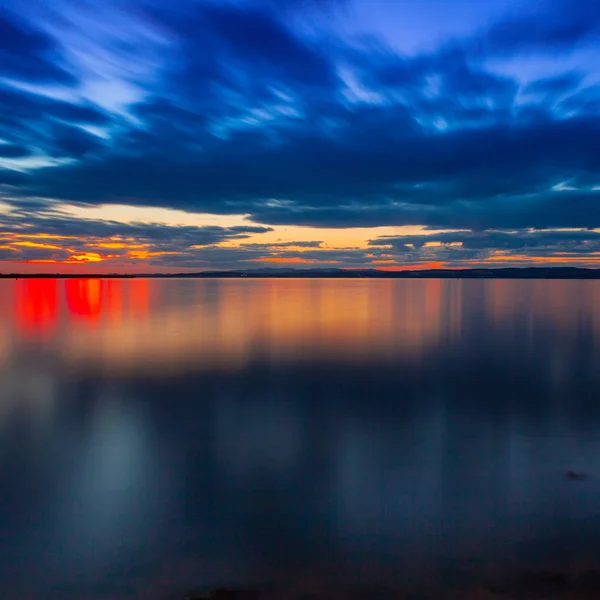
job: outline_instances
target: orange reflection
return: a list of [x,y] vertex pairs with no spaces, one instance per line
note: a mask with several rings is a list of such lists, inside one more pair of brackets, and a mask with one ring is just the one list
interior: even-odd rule
[[104,281],[97,279],[73,279],[66,281],[66,291],[67,305],[71,314],[83,317],[89,320],[96,320],[100,315],[102,309]]
[[[140,372],[157,375],[189,369],[235,369],[262,358],[278,361],[386,361],[399,358],[419,364],[428,350],[443,340],[456,340],[469,333],[465,326],[474,312],[485,313],[485,325],[505,332],[516,325],[515,316],[526,318],[532,332],[553,328],[567,335],[578,335],[582,322],[596,333],[600,332],[600,282],[583,281],[465,280],[352,279],[343,280],[311,279],[220,280],[110,280],[86,279],[65,281],[65,295],[57,294],[56,280],[22,280],[3,284],[10,295],[14,289],[18,322],[29,329],[46,330],[56,322],[57,302],[63,300],[67,310],[57,311],[65,317],[53,330],[60,359],[83,368],[100,369],[115,376]],[[8,336],[14,317],[11,313],[5,329]],[[17,338],[4,347],[18,349]]]
[[121,321],[123,317],[124,307],[124,281],[117,279],[110,279],[106,281],[106,294],[105,294],[107,314],[108,318],[112,321]]
[[39,333],[51,330],[56,324],[58,313],[57,279],[26,279],[16,281],[17,290],[16,303],[17,322],[25,331]]
[[[393,352],[418,361],[426,347],[434,343],[444,331],[441,318],[444,311],[454,315],[443,302],[445,288],[454,282],[371,280],[258,280],[207,282],[174,282],[136,279],[112,283],[103,308],[107,313],[101,327],[93,330],[70,326],[63,341],[66,356],[80,364],[103,368],[113,374],[137,371],[155,373],[188,368],[236,368],[258,357],[268,355],[279,361],[342,359],[347,360],[383,360]],[[178,302],[183,289],[190,301]],[[455,319],[445,325],[455,329]]]
[[145,279],[134,279],[129,282],[128,286],[130,293],[130,308],[136,314],[147,313],[149,308],[149,280]]

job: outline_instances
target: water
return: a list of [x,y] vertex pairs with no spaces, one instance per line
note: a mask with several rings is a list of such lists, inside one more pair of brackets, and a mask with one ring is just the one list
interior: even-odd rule
[[[283,280],[0,280],[0,584],[3,598],[166,598],[187,588],[261,581],[336,579],[340,581],[438,583],[522,564],[581,565],[600,553],[600,281]],[[568,481],[566,471],[586,472],[586,481]]]

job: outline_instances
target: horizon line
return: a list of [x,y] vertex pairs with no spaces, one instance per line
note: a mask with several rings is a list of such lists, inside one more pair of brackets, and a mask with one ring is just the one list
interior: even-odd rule
[[193,271],[169,273],[161,272],[143,273],[139,272],[127,273],[110,272],[100,273],[22,273],[18,272],[0,273],[0,279],[92,279],[115,278],[123,279],[142,278],[225,278],[233,277],[264,278],[283,278],[288,277],[311,278],[369,278],[369,274],[374,278],[417,278],[421,275],[448,278],[460,278],[461,274],[467,277],[472,274],[482,275],[489,274],[490,278],[500,274],[544,273],[552,279],[552,274],[569,273],[585,273],[588,277],[600,279],[600,268],[564,266],[515,266],[513,267],[450,267],[427,269],[417,269],[411,268],[394,270],[371,268],[327,268],[293,269],[269,268],[244,270],[240,269]]

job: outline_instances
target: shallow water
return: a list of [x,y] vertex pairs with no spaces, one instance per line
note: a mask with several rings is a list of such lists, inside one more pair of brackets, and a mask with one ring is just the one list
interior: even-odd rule
[[[583,565],[600,555],[600,281],[362,280],[133,280],[0,280],[0,584],[3,598],[162,598],[185,588],[284,580],[441,584],[520,565]],[[584,481],[564,477],[568,470],[588,475]]]

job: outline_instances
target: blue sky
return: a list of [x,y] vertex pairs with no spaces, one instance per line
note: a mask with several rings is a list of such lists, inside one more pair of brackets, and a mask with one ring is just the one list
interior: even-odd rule
[[196,270],[266,266],[409,268],[433,266],[596,265],[600,251],[600,0],[456,0],[192,0],[78,1],[6,0],[0,10],[0,271],[81,270]]

